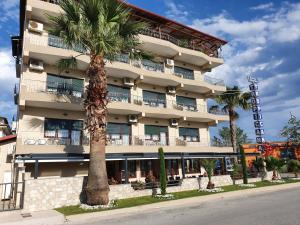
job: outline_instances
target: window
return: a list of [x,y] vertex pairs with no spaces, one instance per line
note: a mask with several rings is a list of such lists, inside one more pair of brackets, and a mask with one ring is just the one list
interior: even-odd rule
[[115,102],[130,102],[130,89],[118,86],[112,85],[108,85],[108,97],[110,101]]
[[140,163],[141,177],[146,177],[151,169],[152,168],[152,164],[151,160],[141,160]]
[[196,79],[194,77],[194,72],[195,71],[184,68],[176,66],[174,68],[174,73],[179,76],[181,76],[186,79],[190,79],[192,80]]
[[153,106],[154,107],[162,107],[162,108],[166,107],[166,95],[162,93],[160,93],[148,91],[143,90],[143,100],[145,105]]
[[178,175],[179,173],[178,167],[179,168],[178,164],[178,160],[176,159],[168,159],[167,161],[166,159],[167,167],[168,167],[167,171],[167,175],[170,176]]
[[115,145],[129,145],[131,142],[131,125],[127,124],[117,123],[108,123],[107,126],[107,134],[108,144]]
[[84,83],[82,79],[69,78],[65,77],[57,76],[58,75],[47,74],[47,91],[49,92],[53,92],[59,94],[65,94],[70,95],[81,98],[83,97]]
[[131,178],[135,178],[136,176],[136,161],[128,161],[128,177]]
[[168,143],[168,127],[159,126],[149,125],[145,125],[145,141],[146,145],[167,145]]
[[201,168],[200,159],[186,159],[185,162],[185,173],[187,174],[196,173],[200,173]]
[[177,105],[182,106],[184,110],[193,111],[197,111],[197,105],[196,100],[195,98],[191,98],[180,96],[176,96],[176,101]]
[[81,145],[82,141],[82,139],[83,121],[75,120],[69,120],[53,119],[47,118],[45,119],[44,132],[44,136],[47,138],[55,138],[59,140],[59,144]]
[[199,129],[197,128],[188,128],[180,127],[179,130],[179,136],[181,140],[184,140],[188,142],[198,142],[200,141],[199,134]]

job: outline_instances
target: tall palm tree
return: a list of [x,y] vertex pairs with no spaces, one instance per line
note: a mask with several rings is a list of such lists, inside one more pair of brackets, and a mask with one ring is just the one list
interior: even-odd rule
[[[105,68],[105,58],[109,59],[113,59],[122,52],[132,52],[140,44],[138,40],[138,35],[142,29],[146,27],[146,23],[136,22],[130,19],[130,9],[124,5],[121,1],[115,0],[60,0],[59,3],[64,12],[57,16],[49,16],[52,27],[50,33],[54,35],[59,36],[68,47],[72,48],[79,46],[86,50],[90,60],[86,73],[89,78],[89,83],[86,89],[86,95],[84,103],[84,108],[86,112],[86,128],[90,135],[90,157],[87,187],[86,185],[87,203],[90,205],[108,204],[109,200],[108,194],[109,190],[106,167],[105,156],[107,112],[107,106],[108,102],[107,97],[108,92],[107,85],[107,78]],[[60,67],[76,67],[77,56],[69,58],[61,59],[58,63]]]
[[[227,91],[222,94],[217,96],[215,100],[219,104],[223,106],[221,111],[227,112],[229,115],[230,122],[231,140],[234,152],[237,152],[237,130],[236,121],[239,117],[239,115],[236,111],[236,108],[241,108],[245,110],[249,110],[251,106],[250,103],[250,99],[251,97],[249,92],[242,92],[238,86],[233,86],[235,87],[227,87]],[[211,107],[215,107],[217,106],[213,106]]]

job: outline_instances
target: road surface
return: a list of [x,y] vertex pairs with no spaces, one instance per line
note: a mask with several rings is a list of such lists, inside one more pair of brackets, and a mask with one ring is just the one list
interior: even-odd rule
[[[244,195],[237,197],[227,198],[188,205],[182,205],[174,207],[170,206],[166,208],[159,209],[157,207],[146,211],[144,210],[137,213],[131,213],[127,215],[117,215],[95,218],[90,222],[88,218],[85,222],[81,222],[80,225],[166,225],[249,225],[300,225],[300,187],[260,194],[254,194],[250,196]],[[68,223],[71,224],[79,224],[77,223]]]

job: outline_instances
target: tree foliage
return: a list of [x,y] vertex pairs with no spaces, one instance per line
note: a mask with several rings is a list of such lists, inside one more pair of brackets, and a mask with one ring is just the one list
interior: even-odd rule
[[286,138],[288,142],[290,142],[294,144],[300,144],[300,120],[297,120],[296,116],[292,115],[291,116],[288,122],[283,128],[281,131],[281,135]]
[[[231,136],[231,132],[230,128],[226,127],[222,127],[218,132],[218,137],[214,136],[213,141],[216,144],[222,146],[232,146]],[[237,128],[236,136],[237,142],[237,144],[240,145],[250,142],[246,133],[244,133],[244,130],[238,127]]]
[[159,148],[159,153],[160,169],[160,184],[161,194],[164,195],[166,194],[166,190],[167,182],[166,173],[165,164],[164,153],[163,148]]
[[204,159],[202,162],[202,164],[204,168],[206,171],[208,178],[208,183],[207,188],[209,189],[213,188],[214,185],[212,184],[211,179],[212,178],[216,163],[216,160],[214,159]]
[[285,161],[281,159],[276,158],[272,156],[270,156],[265,158],[266,166],[267,170],[272,171],[273,171],[273,179],[278,179],[278,171],[285,165]]
[[235,122],[239,117],[239,115],[235,109],[240,108],[244,110],[249,110],[251,106],[250,101],[251,96],[249,92],[242,92],[238,86],[233,86],[235,87],[227,87],[227,91],[216,97],[216,102],[221,106],[216,106],[221,108],[221,110],[228,113],[229,115],[230,121],[231,141],[232,145],[235,152],[237,152],[237,145],[238,147],[237,138],[237,133],[236,122]]
[[245,154],[244,149],[240,144],[240,147],[241,161],[243,176],[243,182],[244,184],[248,184],[248,180],[247,167]]
[[297,160],[289,160],[287,164],[288,171],[291,172],[295,173],[295,176],[298,177],[298,173],[300,173],[300,162]]

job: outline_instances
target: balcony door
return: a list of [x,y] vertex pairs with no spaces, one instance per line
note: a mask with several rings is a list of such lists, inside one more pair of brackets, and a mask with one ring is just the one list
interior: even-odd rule
[[82,139],[83,121],[77,120],[69,120],[55,119],[47,118],[45,119],[44,130],[44,136],[49,139],[57,142],[54,143],[61,145],[77,145],[75,146],[81,145],[82,141]]
[[184,110],[191,111],[197,111],[197,107],[196,100],[195,98],[191,98],[180,96],[176,96],[176,101],[177,105],[182,106]]
[[148,105],[154,107],[158,107],[165,108],[166,106],[166,95],[163,93],[154,92],[150,91],[143,90],[143,99],[144,105]]
[[130,102],[130,89],[128,88],[118,86],[109,84],[108,87],[108,97],[111,102]]
[[108,123],[107,126],[107,134],[108,144],[111,145],[130,145],[131,143],[131,126],[130,124],[120,123]]
[[82,98],[83,97],[84,87],[84,83],[83,79],[79,79],[66,77],[59,76],[51,74],[47,74],[47,78],[46,89],[49,92],[53,92],[51,93],[70,95],[75,97]]
[[168,127],[164,126],[145,125],[145,144],[148,145],[154,145],[163,146],[168,145]]
[[199,129],[197,128],[190,128],[180,127],[179,130],[179,136],[180,140],[182,140],[188,142],[199,142],[200,140],[199,133]]

